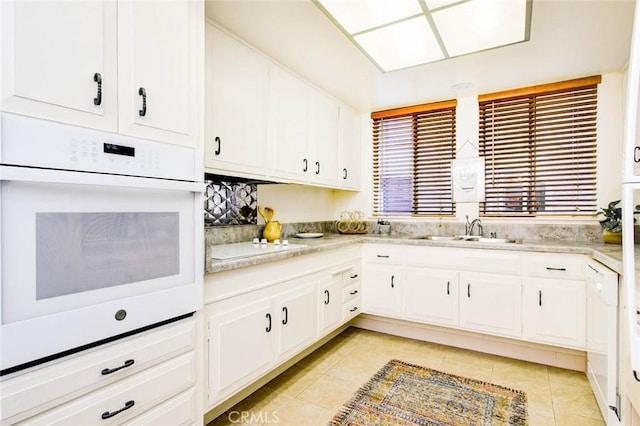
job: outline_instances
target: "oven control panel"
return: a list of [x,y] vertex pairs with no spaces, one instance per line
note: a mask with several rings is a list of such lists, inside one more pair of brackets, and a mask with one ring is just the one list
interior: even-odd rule
[[193,181],[200,181],[202,177],[199,156],[195,148],[175,145],[58,123],[10,114],[1,114],[0,119],[0,164],[44,168],[92,172]]

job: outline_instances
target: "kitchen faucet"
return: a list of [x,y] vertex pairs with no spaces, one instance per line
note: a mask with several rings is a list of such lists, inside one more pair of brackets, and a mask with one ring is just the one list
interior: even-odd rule
[[483,229],[480,218],[476,218],[471,222],[469,222],[469,217],[470,216],[466,215],[465,234],[467,236],[471,236],[473,233],[474,228],[477,224],[478,234],[478,236],[483,236]]

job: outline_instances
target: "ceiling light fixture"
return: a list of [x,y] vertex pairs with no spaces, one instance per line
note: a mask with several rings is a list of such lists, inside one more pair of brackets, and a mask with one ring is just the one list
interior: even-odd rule
[[326,0],[313,0],[316,5],[346,34],[381,71],[387,72],[499,47],[529,40],[532,0]]

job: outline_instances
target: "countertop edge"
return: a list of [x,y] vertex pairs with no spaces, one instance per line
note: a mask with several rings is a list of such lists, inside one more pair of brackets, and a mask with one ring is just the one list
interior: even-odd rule
[[444,240],[440,241],[421,240],[409,235],[346,235],[337,234],[326,236],[320,239],[301,239],[295,243],[305,244],[307,246],[281,252],[271,253],[257,256],[245,257],[223,260],[207,260],[205,275],[273,262],[310,254],[326,251],[361,243],[396,244],[441,247],[451,247],[462,248],[535,252],[586,254],[618,273],[622,275],[622,247],[603,244],[574,243],[561,241],[524,241],[516,243],[487,243]]

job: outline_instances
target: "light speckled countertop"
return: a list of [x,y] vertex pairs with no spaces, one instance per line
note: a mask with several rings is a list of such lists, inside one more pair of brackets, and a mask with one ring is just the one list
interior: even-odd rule
[[[377,243],[445,247],[474,248],[480,249],[562,253],[586,254],[618,273],[622,274],[622,246],[600,243],[576,243],[568,241],[524,241],[516,243],[487,243],[450,240],[442,240],[438,241],[414,239],[415,235],[384,235],[374,234],[356,235],[326,234],[322,238],[312,239],[301,239],[293,237],[289,239],[292,244],[303,244],[307,246],[280,252],[223,260],[206,259],[205,266],[207,274],[219,272],[277,261],[303,255],[334,249],[364,242]],[[205,251],[209,253],[215,250],[215,246]]]

